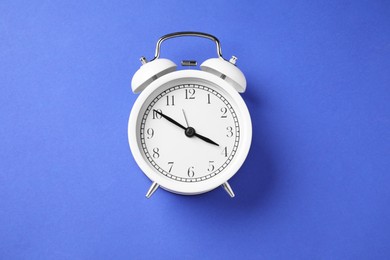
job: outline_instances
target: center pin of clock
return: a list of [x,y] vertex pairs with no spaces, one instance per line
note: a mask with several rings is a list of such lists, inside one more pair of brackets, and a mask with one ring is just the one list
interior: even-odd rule
[[194,136],[196,132],[194,128],[192,127],[187,127],[185,130],[185,135],[188,137],[192,137]]

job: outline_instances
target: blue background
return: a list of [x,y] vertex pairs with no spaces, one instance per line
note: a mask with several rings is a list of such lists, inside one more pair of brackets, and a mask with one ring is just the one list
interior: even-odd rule
[[[263,1],[212,1],[117,1],[1,1],[0,9],[0,259],[145,259],[153,257],[177,259],[390,259],[390,3],[386,1]],[[220,38],[224,56],[238,55],[238,65],[247,77],[248,87],[244,97],[253,119],[253,143],[246,163],[230,182],[237,196],[231,200],[221,188],[201,196],[185,197],[158,190],[149,201],[143,197],[151,184],[137,166],[130,152],[127,141],[127,124],[129,112],[137,97],[130,90],[130,79],[140,65],[139,56],[153,57],[156,40],[164,34],[183,30],[205,31]],[[200,62],[216,55],[214,46],[210,41],[192,38],[164,42],[161,55],[178,62],[182,59],[196,59]]]

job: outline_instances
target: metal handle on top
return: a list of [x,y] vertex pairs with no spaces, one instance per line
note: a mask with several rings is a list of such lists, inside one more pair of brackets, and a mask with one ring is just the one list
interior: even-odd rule
[[158,59],[160,55],[161,44],[166,40],[178,37],[190,36],[195,37],[199,37],[208,39],[214,41],[216,44],[217,50],[217,54],[219,58],[223,58],[222,55],[221,46],[219,40],[214,36],[210,34],[199,32],[192,32],[189,31],[185,32],[177,32],[168,34],[161,37],[157,42],[155,53],[155,57],[152,60]]

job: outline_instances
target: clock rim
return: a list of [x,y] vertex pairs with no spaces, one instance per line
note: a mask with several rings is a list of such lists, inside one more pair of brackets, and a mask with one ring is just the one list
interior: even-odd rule
[[[248,154],[250,148],[252,136],[252,127],[250,115],[246,105],[239,93],[228,83],[222,79],[214,75],[207,72],[196,70],[180,70],[165,75],[152,82],[148,87],[143,90],[135,102],[130,114],[128,124],[128,139],[130,148],[133,156],[137,164],[145,175],[152,181],[157,183],[164,189],[174,193],[185,195],[196,195],[210,191],[218,187],[233,177],[238,171],[244,162]],[[230,97],[235,104],[235,108],[239,111],[240,117],[240,144],[232,161],[221,173],[214,177],[200,182],[178,182],[163,175],[156,170],[147,160],[142,154],[142,147],[140,147],[137,137],[138,118],[141,110],[148,97],[159,88],[167,83],[179,80],[184,78],[191,79],[196,83],[209,82],[208,88],[216,85],[223,89]]]

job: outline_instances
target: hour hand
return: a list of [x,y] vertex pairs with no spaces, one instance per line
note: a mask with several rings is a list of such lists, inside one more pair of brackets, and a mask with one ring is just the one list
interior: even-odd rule
[[214,145],[219,146],[217,143],[208,138],[197,133],[193,127],[190,127],[184,109],[182,109],[182,111],[184,116],[185,122],[186,120],[187,127],[185,131],[186,136],[190,137],[195,136],[202,140],[206,142]]
[[215,142],[208,138],[203,136],[196,133],[194,135],[202,140],[206,142],[214,145],[218,146],[220,145]]

